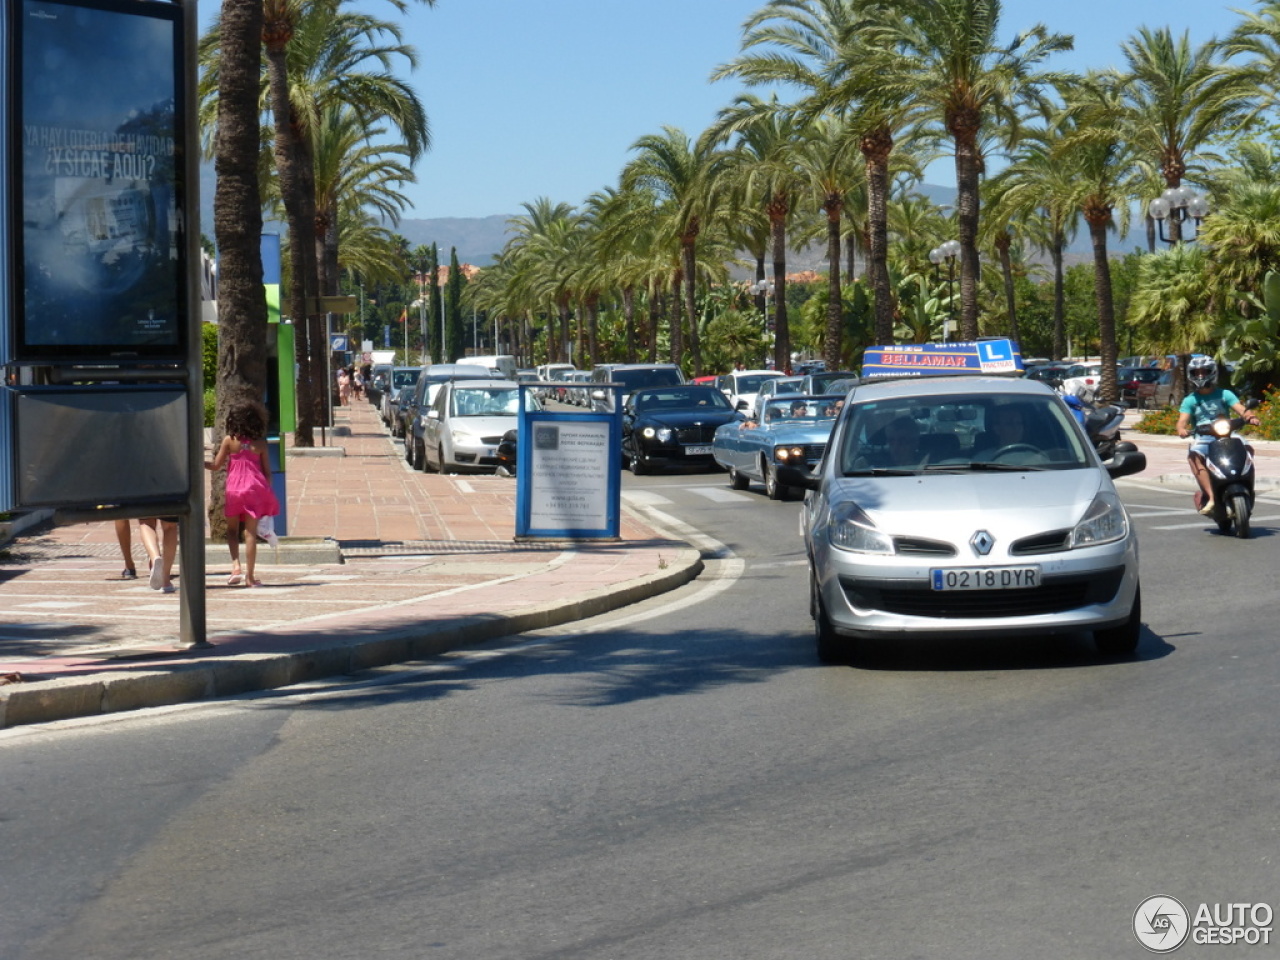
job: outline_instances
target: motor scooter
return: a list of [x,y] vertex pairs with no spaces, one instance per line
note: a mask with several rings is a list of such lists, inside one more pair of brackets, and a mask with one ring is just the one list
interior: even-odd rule
[[[1100,459],[1105,462],[1112,459],[1118,447],[1121,426],[1124,420],[1126,408],[1123,404],[1111,404],[1095,405],[1074,394],[1068,394],[1062,397],[1085,430],[1086,434],[1094,446]],[[1129,447],[1136,449],[1131,443]]]
[[[1213,519],[1222,533],[1228,533],[1234,528],[1235,535],[1242,539],[1250,537],[1250,518],[1254,502],[1255,479],[1253,449],[1237,434],[1247,421],[1241,417],[1229,418],[1224,416],[1195,428],[1196,435],[1215,437],[1208,447],[1204,460],[1209,475],[1214,505]],[[1197,510],[1204,506],[1204,493],[1197,489],[1195,499]],[[1256,406],[1256,401],[1247,406]]]

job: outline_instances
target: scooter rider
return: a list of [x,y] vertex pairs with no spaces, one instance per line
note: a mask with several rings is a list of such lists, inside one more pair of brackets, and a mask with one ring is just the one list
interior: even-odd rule
[[1195,386],[1195,390],[1184,398],[1180,406],[1176,430],[1180,437],[1193,439],[1187,455],[1192,472],[1204,496],[1204,503],[1199,512],[1210,517],[1214,511],[1211,482],[1205,460],[1209,445],[1216,438],[1195,433],[1195,428],[1212,422],[1233,412],[1253,424],[1261,423],[1255,414],[1249,411],[1232,391],[1216,386],[1218,371],[1216,362],[1210,357],[1195,357],[1187,366],[1187,379]]

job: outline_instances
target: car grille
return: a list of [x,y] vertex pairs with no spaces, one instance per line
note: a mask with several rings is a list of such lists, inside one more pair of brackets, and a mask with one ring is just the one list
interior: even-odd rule
[[710,443],[713,439],[719,424],[700,424],[679,429],[677,433],[678,441],[683,444],[697,444]]
[[850,603],[859,608],[876,610],[891,614],[942,619],[967,619],[1034,616],[1066,612],[1080,607],[1108,602],[1114,598],[1123,579],[1124,567],[1092,574],[1045,577],[1040,588],[1020,590],[964,591],[935,591],[924,583],[898,585],[876,584],[848,577],[839,578]]
[[1010,554],[1014,556],[1024,556],[1065,551],[1071,530],[1059,530],[1028,537],[1014,542],[1010,549]]
[[896,553],[900,555],[929,556],[954,556],[956,551],[953,545],[944,541],[936,541],[923,538],[907,537],[894,537],[893,541]]

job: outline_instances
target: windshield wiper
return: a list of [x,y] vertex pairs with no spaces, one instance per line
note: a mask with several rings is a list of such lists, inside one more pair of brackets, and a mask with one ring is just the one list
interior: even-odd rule
[[869,468],[867,469],[847,471],[842,475],[848,477],[871,476],[910,476],[917,475],[920,471],[916,468]]
[[1031,471],[1045,471],[1047,467],[1040,465],[1006,463],[987,461],[973,461],[966,464],[957,464],[951,466],[977,471],[1010,471],[1014,472]]

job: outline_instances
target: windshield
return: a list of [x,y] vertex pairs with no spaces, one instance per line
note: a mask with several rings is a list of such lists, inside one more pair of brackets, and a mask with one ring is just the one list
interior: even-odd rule
[[620,383],[630,390],[645,387],[667,385],[676,385],[683,382],[681,375],[676,368],[649,368],[647,369],[617,370],[612,371],[611,376],[612,381]]
[[758,393],[761,384],[770,379],[777,379],[779,375],[769,376],[771,375],[745,375],[736,377],[734,392],[739,394]]
[[763,415],[766,423],[779,425],[809,422],[813,423],[822,420],[831,420],[835,418],[843,401],[839,398],[827,397],[787,397],[769,401],[765,405]]
[[846,475],[907,474],[936,471],[1081,469],[1092,466],[1082,439],[1063,403],[1053,396],[958,394],[922,397],[907,397],[855,403],[841,438],[839,468]]
[[394,387],[401,387],[415,385],[421,372],[420,367],[408,370],[392,370],[392,383]]
[[721,392],[712,387],[700,388],[689,387],[658,390],[645,390],[637,392],[634,396],[634,407],[636,411],[646,413],[684,411],[710,411],[731,412],[732,410],[727,400]]
[[857,385],[857,378],[846,372],[829,372],[820,374],[815,374],[810,377],[814,392],[846,392],[849,387]]
[[[455,390],[451,399],[451,414],[455,417],[471,417],[516,416],[519,411],[518,389],[512,387],[464,388]],[[531,401],[529,409],[536,409]]]

